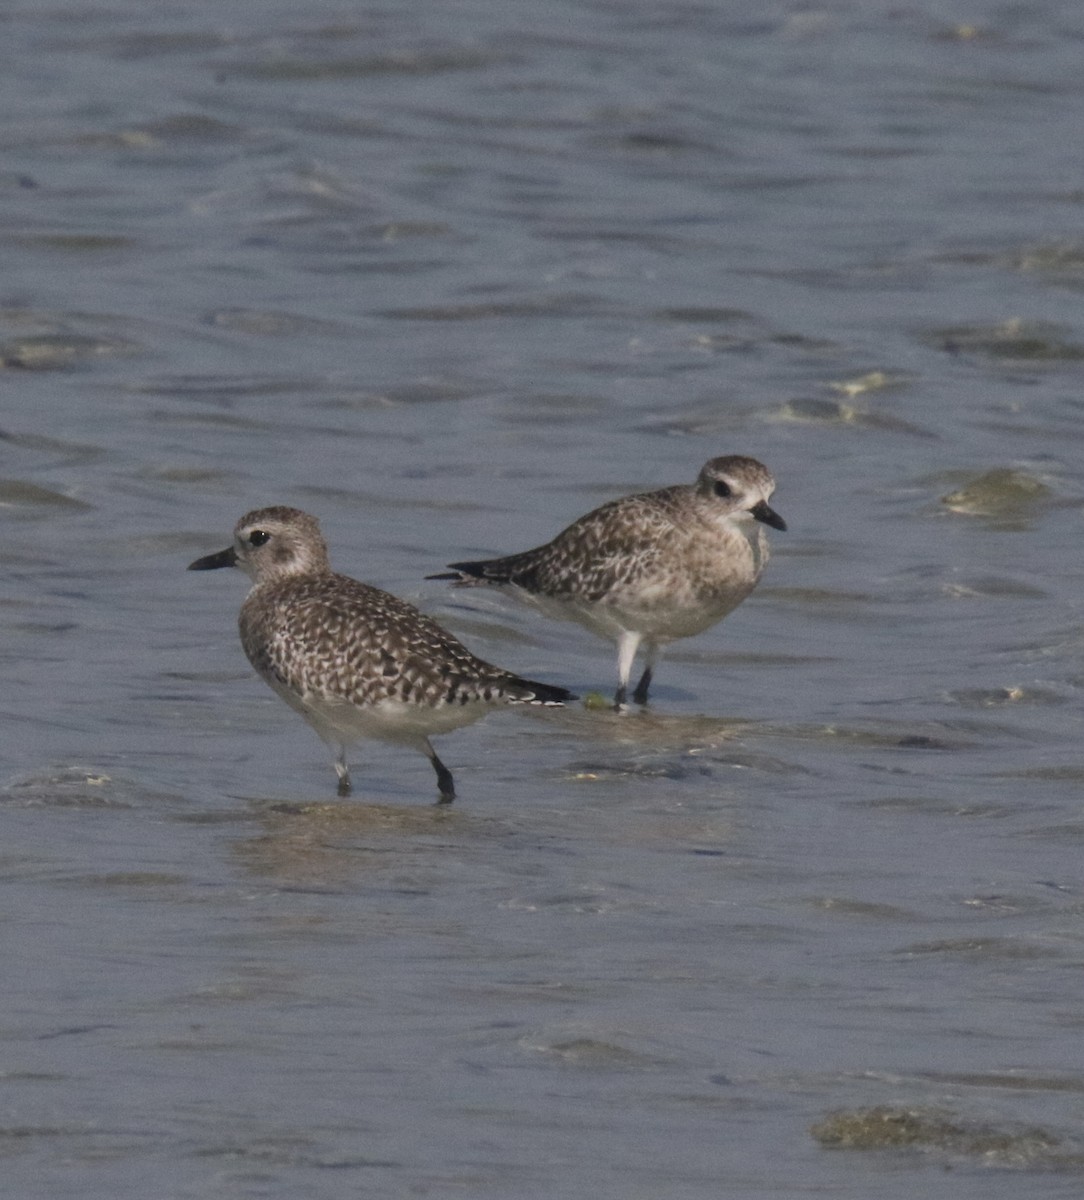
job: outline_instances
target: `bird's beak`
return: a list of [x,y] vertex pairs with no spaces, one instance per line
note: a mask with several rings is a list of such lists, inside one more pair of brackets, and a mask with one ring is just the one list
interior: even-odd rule
[[189,564],[187,570],[209,570],[237,566],[237,554],[234,547],[230,546],[222,551],[200,558]]
[[749,511],[756,520],[766,524],[780,531],[786,531],[787,525],[783,518],[770,507],[767,502],[762,500]]

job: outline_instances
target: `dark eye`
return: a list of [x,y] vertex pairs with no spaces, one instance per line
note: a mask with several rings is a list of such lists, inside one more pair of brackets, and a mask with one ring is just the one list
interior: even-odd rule
[[714,485],[714,490],[716,496],[723,497],[729,497],[732,493],[732,489],[725,481],[717,480]]
[[255,547],[263,546],[269,541],[271,536],[268,532],[261,530],[254,530],[248,537],[249,544]]

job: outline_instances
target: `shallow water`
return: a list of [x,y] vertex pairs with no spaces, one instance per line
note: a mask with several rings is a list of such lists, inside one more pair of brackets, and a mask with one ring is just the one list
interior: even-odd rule
[[[1078,1197],[1081,1185],[1082,653],[1076,541],[1081,509],[1084,249],[1078,172],[1084,16],[1073,3],[769,5],[404,3],[392,7],[199,2],[157,11],[118,2],[21,6],[3,17],[0,376],[0,670],[5,681],[0,776],[5,987],[0,1148],[8,1194],[27,1198],[388,1196],[601,1197]],[[761,588],[720,627],[675,647],[660,666],[650,711],[501,714],[440,742],[461,799],[439,809],[425,759],[377,745],[355,754],[356,800],[337,803],[325,748],[248,670],[234,631],[243,578],[185,574],[188,560],[221,547],[243,510],[291,502],[320,515],[339,568],[419,602],[490,660],[586,694],[613,688],[612,648],[498,597],[423,581],[447,561],[532,546],[609,496],[691,479],[708,456],[755,454],[777,475],[776,509],[788,520]],[[842,1149],[834,1113],[908,1136]]]

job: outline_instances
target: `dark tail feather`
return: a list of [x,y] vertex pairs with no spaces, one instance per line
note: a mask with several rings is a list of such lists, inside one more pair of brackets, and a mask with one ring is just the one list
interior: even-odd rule
[[448,564],[450,571],[426,576],[429,580],[446,580],[464,584],[469,584],[482,581],[491,582],[503,582],[504,578],[498,573],[492,572],[491,568],[500,560],[484,560],[486,561],[464,562]]
[[515,682],[524,689],[524,693],[516,702],[552,706],[560,706],[567,702],[578,700],[577,696],[567,689],[560,687],[519,678]]

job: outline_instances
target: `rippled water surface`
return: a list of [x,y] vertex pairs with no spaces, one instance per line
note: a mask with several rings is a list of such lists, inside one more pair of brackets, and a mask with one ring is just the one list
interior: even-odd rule
[[[3,996],[0,1129],[5,1194],[27,1200],[456,1196],[509,1198],[1078,1197],[1084,1184],[1082,619],[1079,558],[1084,437],[1083,12],[1076,2],[754,3],[414,1],[387,5],[226,0],[169,5],[15,3],[0,16],[0,384],[0,617]],[[241,576],[185,574],[187,561],[221,547],[242,511],[289,502],[320,516],[338,567],[420,603],[489,659],[586,694],[613,688],[612,648],[498,597],[423,581],[450,560],[527,548],[612,495],[691,480],[709,456],[752,453],[774,470],[783,532],[761,589],[720,627],[672,648],[646,712],[503,713],[440,742],[461,799],[440,809],[424,758],[377,744],[356,752],[354,800],[336,802],[325,748],[251,673],[235,637]]]

